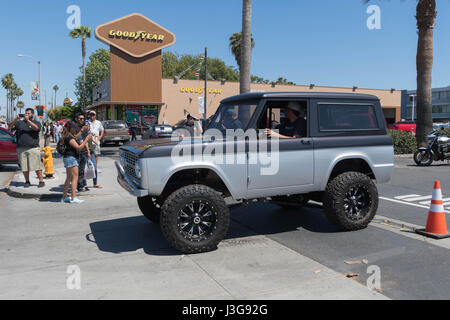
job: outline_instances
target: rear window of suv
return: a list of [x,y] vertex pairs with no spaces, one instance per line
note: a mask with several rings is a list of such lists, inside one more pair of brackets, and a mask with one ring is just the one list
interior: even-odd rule
[[105,122],[103,125],[105,129],[123,129],[128,128],[126,122]]
[[364,130],[376,130],[380,129],[376,116],[374,105],[368,105],[362,104],[360,105],[324,103],[319,105],[319,123],[320,131],[341,131]]

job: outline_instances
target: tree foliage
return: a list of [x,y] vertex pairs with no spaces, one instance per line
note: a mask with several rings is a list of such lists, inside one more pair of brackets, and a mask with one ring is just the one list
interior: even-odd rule
[[[171,78],[178,77],[181,79],[196,79],[196,73],[200,74],[199,75],[198,79],[205,80],[204,63],[204,59],[203,55],[197,55],[187,54],[181,55],[168,51],[163,53],[162,60],[162,74],[163,78]],[[239,74],[235,68],[225,65],[225,62],[217,58],[207,58],[208,80],[214,80],[239,81]]]
[[77,98],[80,105],[87,105],[92,104],[93,99],[92,95],[92,91],[94,87],[99,85],[102,81],[109,77],[110,73],[110,51],[102,48],[95,51],[89,58],[89,60],[86,66],[86,91],[84,90],[83,83],[83,70],[81,66],[80,69],[81,75],[76,78],[75,83],[75,94]]

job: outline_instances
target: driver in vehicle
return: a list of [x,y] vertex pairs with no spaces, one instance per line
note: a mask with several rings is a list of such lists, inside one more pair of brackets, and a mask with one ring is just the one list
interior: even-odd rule
[[281,124],[279,127],[279,133],[277,133],[268,128],[265,129],[265,132],[268,137],[289,138],[295,138],[306,137],[307,133],[306,131],[307,123],[305,119],[301,116],[302,108],[300,103],[296,102],[289,102],[287,106],[284,110],[284,113],[287,118],[289,122],[285,124]]
[[239,129],[243,129],[243,126],[241,122],[238,118],[236,111],[232,109],[230,109],[225,112],[224,117],[222,123],[222,129],[226,130],[227,129],[232,129],[236,130]]

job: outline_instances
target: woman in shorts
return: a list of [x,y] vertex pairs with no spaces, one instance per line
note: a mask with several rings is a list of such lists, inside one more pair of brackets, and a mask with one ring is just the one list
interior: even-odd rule
[[[60,202],[77,203],[81,203],[84,201],[76,198],[76,194],[78,178],[78,165],[79,153],[86,145],[90,140],[93,137],[89,134],[81,144],[78,144],[76,138],[77,130],[77,126],[74,122],[70,121],[65,125],[62,136],[59,142],[60,144],[64,144],[65,149],[64,154],[63,162],[66,169],[66,178],[64,186],[63,196]],[[71,183],[71,197],[67,197],[69,186]]]

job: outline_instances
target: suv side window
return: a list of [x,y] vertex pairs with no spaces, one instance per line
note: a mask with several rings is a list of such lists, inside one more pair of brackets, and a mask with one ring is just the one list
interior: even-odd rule
[[379,130],[380,126],[377,119],[375,111],[375,106],[370,104],[350,104],[328,103],[318,103],[319,127],[319,131],[341,131],[364,130]]
[[[257,129],[266,129],[279,130],[279,133],[286,138],[300,138],[308,136],[307,123],[308,116],[307,107],[307,101],[291,101],[287,100],[275,101],[272,100],[267,102],[264,110],[257,124]],[[289,115],[290,111],[286,110],[293,106],[296,110]]]

